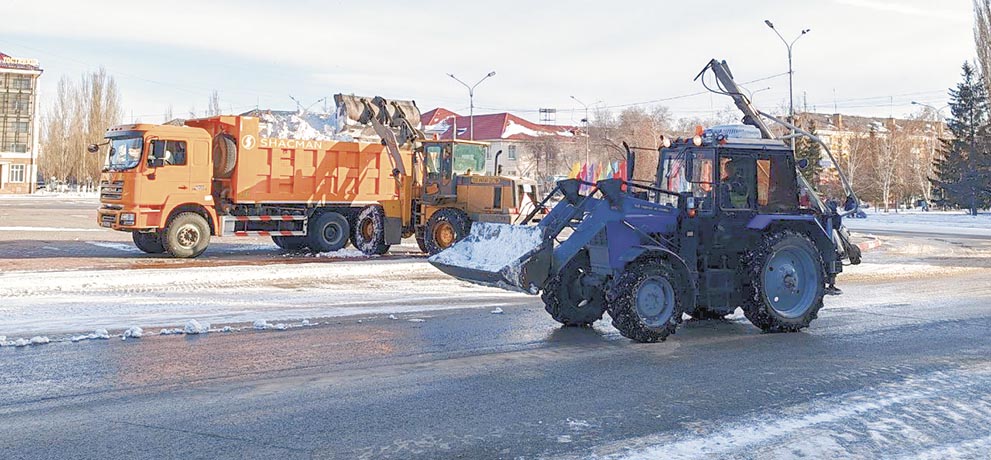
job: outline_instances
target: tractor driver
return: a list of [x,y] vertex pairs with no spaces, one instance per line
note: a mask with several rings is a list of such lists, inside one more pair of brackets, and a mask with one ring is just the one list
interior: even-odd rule
[[744,174],[740,169],[745,169],[745,163],[743,168],[739,168],[736,163],[741,161],[739,160],[729,159],[721,164],[721,182],[719,188],[719,203],[722,208],[737,209],[745,209],[750,208],[750,188]]

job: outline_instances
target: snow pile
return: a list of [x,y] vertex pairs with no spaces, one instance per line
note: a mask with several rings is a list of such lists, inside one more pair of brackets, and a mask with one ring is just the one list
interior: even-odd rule
[[267,112],[260,115],[260,136],[264,137],[300,140],[310,140],[327,141],[340,140],[347,141],[352,140],[347,136],[339,136],[338,121],[336,114],[308,113]]
[[44,336],[35,336],[30,339],[29,343],[32,345],[37,345],[46,344],[50,343],[50,339],[48,337]]
[[274,328],[273,324],[269,323],[265,320],[261,319],[253,321],[253,328],[256,330],[265,330],[269,329]]
[[72,342],[79,342],[85,340],[108,340],[110,337],[109,331],[106,329],[96,329],[93,333],[74,336],[69,340]]
[[193,319],[188,321],[185,325],[183,331],[186,335],[204,334],[209,332],[210,327],[209,323],[200,324],[197,320]]
[[142,328],[135,326],[124,331],[122,338],[141,338],[144,332]]
[[14,347],[24,347],[30,344],[30,343],[27,339],[21,338],[13,342]]
[[509,138],[515,135],[523,135],[533,137],[550,136],[573,137],[574,135],[571,131],[564,129],[560,131],[556,131],[552,132],[548,131],[538,131],[516,123],[510,120],[505,128],[501,137],[504,139]]
[[489,312],[492,314],[502,314],[505,312],[500,307],[497,307]]
[[165,328],[167,329],[161,329],[160,333],[158,334],[163,335],[180,335],[184,334],[184,333],[183,329],[176,328],[172,329],[171,329]]
[[461,241],[428,259],[431,263],[468,268],[482,271],[497,272],[513,264],[521,257],[539,248],[543,241],[541,228],[533,226],[522,226],[505,224],[483,223],[472,224],[471,233]]
[[0,346],[4,346],[6,343],[7,337],[2,335],[0,335]]

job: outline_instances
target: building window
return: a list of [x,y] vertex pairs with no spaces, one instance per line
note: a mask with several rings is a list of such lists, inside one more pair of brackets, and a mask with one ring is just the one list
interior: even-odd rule
[[27,122],[15,122],[14,127],[14,131],[17,133],[28,133],[29,127],[29,123]]
[[32,81],[31,77],[25,77],[14,77],[11,85],[12,89],[23,90],[28,90],[32,89]]
[[14,164],[10,166],[9,175],[9,181],[13,183],[21,183],[25,182],[25,170],[26,166],[22,164]]
[[27,144],[23,143],[11,143],[9,151],[15,153],[26,153],[27,151]]
[[508,159],[512,160],[516,160],[517,159],[516,146],[514,145],[510,145],[507,147],[507,151]]

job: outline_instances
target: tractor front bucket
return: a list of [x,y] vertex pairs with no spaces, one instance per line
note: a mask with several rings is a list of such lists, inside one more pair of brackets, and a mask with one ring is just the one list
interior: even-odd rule
[[456,278],[475,283],[536,294],[546,281],[550,270],[553,247],[551,241],[543,236],[544,228],[537,226],[524,226],[478,222],[473,224],[469,235],[445,250],[429,258],[429,262],[442,271]]

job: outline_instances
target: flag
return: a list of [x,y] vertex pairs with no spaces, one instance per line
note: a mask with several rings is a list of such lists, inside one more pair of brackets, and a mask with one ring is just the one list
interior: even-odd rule
[[581,173],[581,167],[580,162],[575,162],[570,171],[568,175],[568,178],[578,178],[580,173]]

